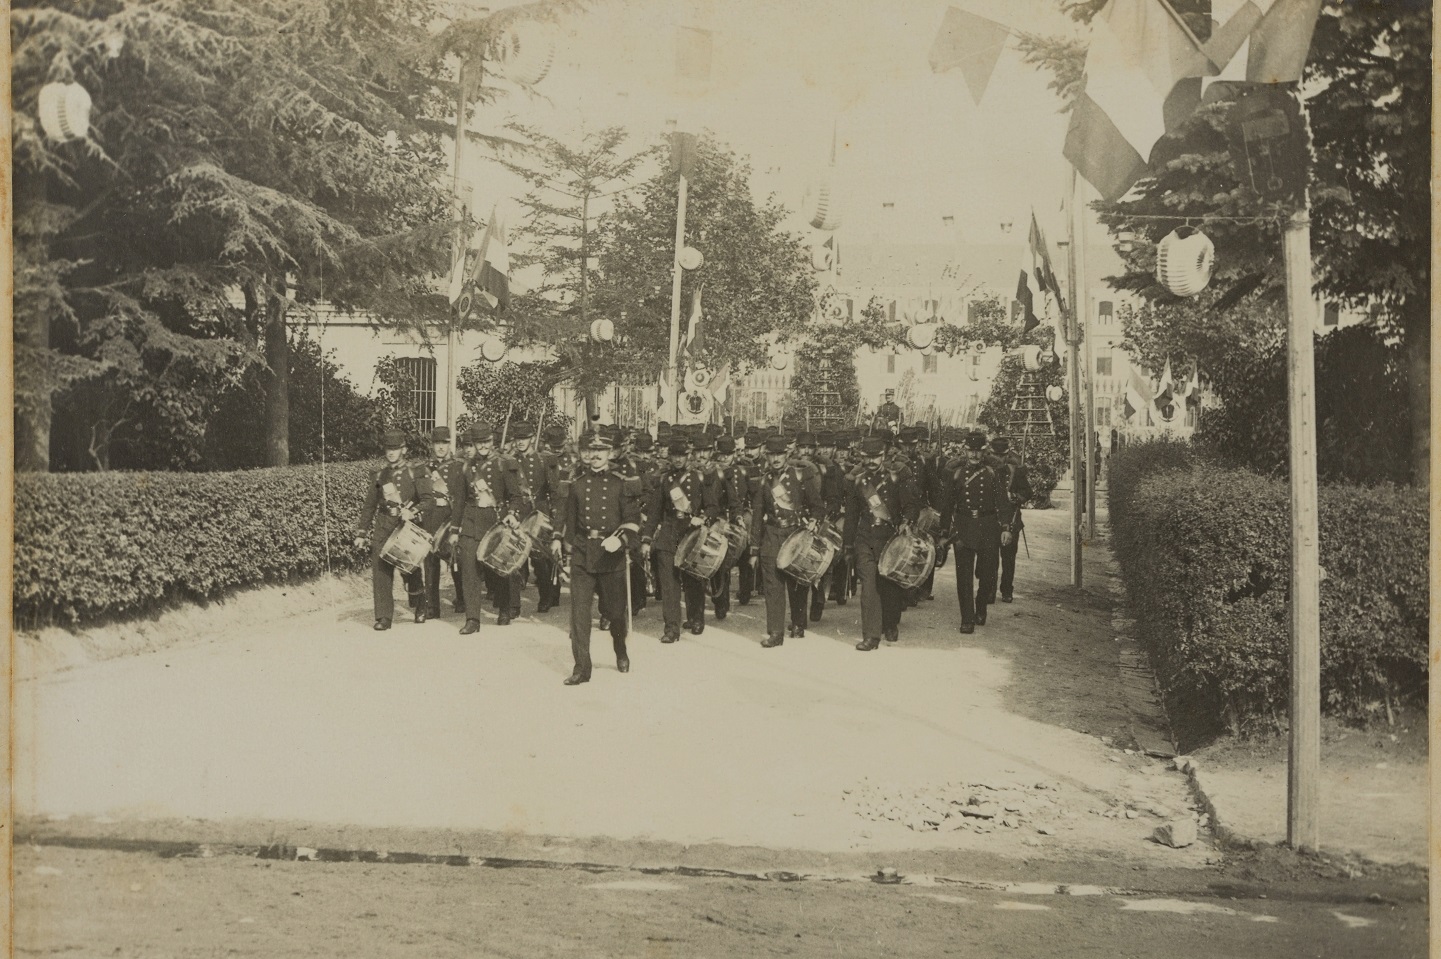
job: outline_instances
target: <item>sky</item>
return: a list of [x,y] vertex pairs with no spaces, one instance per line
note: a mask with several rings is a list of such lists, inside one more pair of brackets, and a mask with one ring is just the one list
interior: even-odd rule
[[[941,217],[951,216],[964,241],[1024,243],[1026,222],[1033,207],[1052,237],[1064,235],[1059,204],[1069,181],[1061,150],[1066,121],[1043,73],[1022,63],[1013,43],[1002,55],[982,104],[976,106],[959,73],[934,74],[926,58],[949,4],[944,0],[600,0],[556,29],[556,61],[532,97],[518,90],[483,111],[474,128],[496,132],[510,115],[562,137],[617,124],[630,130],[637,147],[650,144],[674,118],[684,127],[707,127],[752,163],[752,189],[761,197],[771,193],[797,213],[790,226],[803,230],[806,194],[827,172],[834,131],[837,147],[832,182],[843,221],[838,235],[847,243],[943,242],[952,237]],[[1058,11],[1058,0],[966,0],[965,8],[1034,32],[1065,35],[1078,29]],[[682,26],[713,31],[711,83],[679,90],[675,75],[676,32]],[[463,166],[476,191],[477,211],[484,217],[492,201],[512,202],[522,191],[518,182],[493,164],[472,158]],[[1002,222],[1017,224],[1011,234],[1002,234]]]

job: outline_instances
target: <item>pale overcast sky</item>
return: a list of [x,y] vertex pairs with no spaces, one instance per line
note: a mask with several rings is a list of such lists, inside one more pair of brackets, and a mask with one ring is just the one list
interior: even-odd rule
[[[798,212],[808,189],[827,165],[833,128],[839,131],[836,190],[844,221],[839,234],[844,242],[938,242],[947,238],[941,216],[952,215],[966,240],[1000,240],[999,223],[1016,222],[1011,238],[1023,243],[1026,218],[1033,204],[1053,238],[1063,235],[1058,211],[1068,168],[1060,153],[1066,123],[1042,73],[1022,63],[1013,43],[1001,57],[984,100],[976,107],[959,73],[934,74],[926,58],[948,5],[947,0],[602,0],[581,16],[568,19],[560,30],[555,66],[537,89],[543,100],[517,93],[486,109],[476,128],[497,128],[509,113],[558,135],[620,123],[631,130],[637,145],[649,142],[678,114],[713,130],[753,163],[753,187],[760,196],[771,192]],[[714,31],[711,87],[704,96],[679,96],[674,81],[676,29],[682,25]],[[1063,33],[1076,30],[1052,0],[966,0],[965,7],[1036,32]],[[518,196],[519,185],[491,164],[467,163],[482,217],[494,199]]]

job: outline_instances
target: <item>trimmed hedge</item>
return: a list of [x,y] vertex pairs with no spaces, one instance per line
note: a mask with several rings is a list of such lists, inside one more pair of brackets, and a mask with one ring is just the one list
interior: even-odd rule
[[60,623],[77,624],[146,613],[176,600],[210,600],[239,587],[298,580],[320,574],[327,568],[325,535],[328,529],[331,570],[362,569],[368,562],[368,552],[356,549],[351,541],[374,462],[328,463],[323,472],[329,520],[322,514],[322,467],[312,465],[221,473],[124,472],[72,474],[17,474],[15,494],[14,616],[18,628]]
[[[1113,456],[1110,495],[1112,542],[1143,639],[1148,643],[1179,732],[1200,738],[1228,726],[1235,733],[1260,723],[1279,726],[1287,708],[1289,677],[1289,621],[1290,533],[1288,484],[1247,471],[1207,465],[1179,442],[1157,442],[1126,447]],[[1410,488],[1331,486],[1320,489],[1320,561],[1326,575],[1321,587],[1322,690],[1324,711],[1345,719],[1369,719],[1396,703],[1424,703],[1427,685],[1428,512],[1425,494]]]

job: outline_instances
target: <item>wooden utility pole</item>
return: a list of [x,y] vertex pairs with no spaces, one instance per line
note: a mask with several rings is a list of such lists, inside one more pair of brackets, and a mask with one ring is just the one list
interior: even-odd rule
[[1315,428],[1314,305],[1312,290],[1309,203],[1303,202],[1301,208],[1291,215],[1284,228],[1283,245],[1288,324],[1288,396],[1290,452],[1291,560],[1290,627],[1290,732],[1288,778],[1288,843],[1297,850],[1316,850],[1318,843],[1320,708],[1319,549]]

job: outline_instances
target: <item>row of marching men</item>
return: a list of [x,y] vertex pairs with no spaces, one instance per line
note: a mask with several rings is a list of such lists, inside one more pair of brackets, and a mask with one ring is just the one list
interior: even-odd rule
[[621,671],[630,668],[624,645],[630,618],[652,595],[661,599],[664,643],[703,631],[708,601],[724,620],[734,578],[742,605],[758,590],[766,596],[768,649],[804,633],[807,621],[820,619],[827,599],[843,604],[858,591],[862,608],[862,651],[897,639],[902,610],[930,591],[936,561],[954,544],[963,633],[985,622],[986,606],[996,600],[998,560],[1001,566],[1000,599],[1010,601],[1021,504],[1031,495],[1023,466],[1002,437],[990,442],[980,433],[931,438],[916,429],[860,437],[845,433],[721,436],[705,431],[662,430],[658,444],[646,433],[607,428],[587,434],[573,451],[559,429],[538,438],[527,423],[499,431],[473,426],[458,437],[459,454],[451,454],[448,430],[436,428],[429,461],[406,462],[403,433],[385,434],[386,461],[373,477],[356,537],[372,547],[376,630],[393,623],[393,572],[401,569],[417,623],[440,617],[439,588],[443,564],[450,567],[465,635],[477,632],[487,611],[503,626],[519,615],[522,589],[530,577],[538,584],[538,614],[559,604],[565,560],[570,559],[574,682],[588,680],[591,597],[599,597],[602,629],[610,630]]

